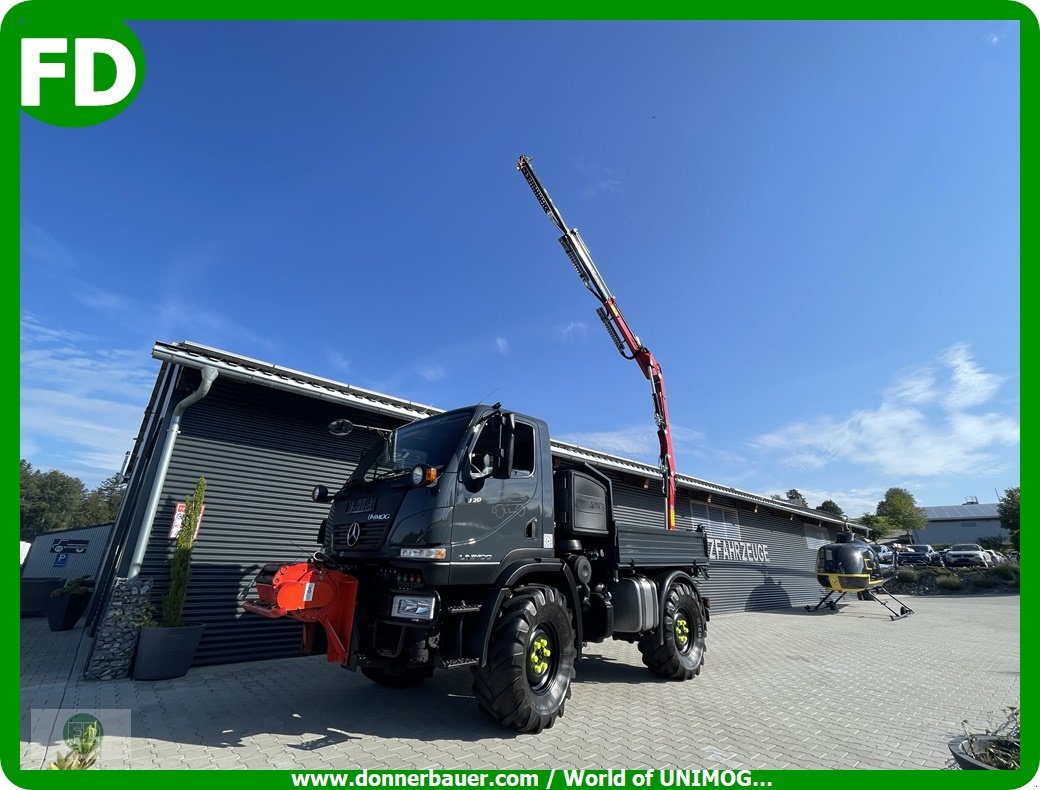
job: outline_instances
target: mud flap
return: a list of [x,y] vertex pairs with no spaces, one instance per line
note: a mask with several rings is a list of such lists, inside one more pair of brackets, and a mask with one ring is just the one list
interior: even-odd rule
[[310,563],[298,563],[290,565],[267,565],[258,575],[255,582],[259,600],[244,601],[243,607],[248,611],[270,618],[278,618],[288,615],[305,623],[305,647],[313,642],[317,623],[323,626],[327,640],[326,654],[328,662],[344,665],[349,656],[358,583],[355,577]]

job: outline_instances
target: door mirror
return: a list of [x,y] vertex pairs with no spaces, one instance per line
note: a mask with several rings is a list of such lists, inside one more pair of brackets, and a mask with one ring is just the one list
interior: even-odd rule
[[354,425],[350,420],[344,419],[338,419],[329,423],[328,428],[329,433],[339,437],[348,435],[353,431]]
[[510,412],[502,415],[501,426],[499,433],[499,451],[494,476],[499,479],[508,479],[512,476],[513,462],[514,439],[516,423],[514,414]]

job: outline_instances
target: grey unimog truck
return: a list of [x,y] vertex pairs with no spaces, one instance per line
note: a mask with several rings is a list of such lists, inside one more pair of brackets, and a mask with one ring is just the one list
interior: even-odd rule
[[269,617],[292,616],[304,622],[304,652],[325,652],[329,660],[362,673],[379,684],[399,687],[417,684],[438,669],[470,667],[477,703],[494,721],[522,732],[539,732],[562,715],[583,645],[618,638],[637,644],[644,663],[655,675],[678,681],[694,678],[703,666],[709,603],[697,589],[708,568],[705,532],[675,528],[672,445],[660,366],[627,326],[575,229],[569,231],[523,156],[517,164],[546,211],[565,235],[560,240],[585,284],[603,304],[598,313],[624,357],[637,360],[651,385],[660,442],[664,522],[635,526],[616,523],[610,478],[594,467],[552,456],[548,426],[541,420],[487,405],[456,409],[387,431],[335,421],[328,427],[336,435],[362,429],[374,432],[374,443],[338,491],[316,485],[311,498],[331,505],[318,531],[319,550],[304,563],[265,566],[255,581],[259,599],[245,603],[248,610]]

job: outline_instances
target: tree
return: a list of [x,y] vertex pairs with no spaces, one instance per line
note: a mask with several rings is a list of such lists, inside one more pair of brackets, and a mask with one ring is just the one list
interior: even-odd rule
[[868,513],[864,513],[858,520],[860,524],[868,528],[868,534],[872,539],[876,541],[880,540],[893,532],[893,528],[886,517]]
[[775,500],[808,508],[808,503],[804,496],[796,489],[791,488],[786,494],[772,494],[769,498]]
[[802,494],[796,489],[793,488],[787,491],[786,496],[787,501],[796,505],[807,508],[809,507],[808,502]]
[[829,499],[822,502],[816,509],[817,510],[831,514],[838,517],[842,517],[845,515],[843,509],[832,500]]
[[1020,487],[1016,487],[1006,489],[1003,496],[999,498],[997,509],[1002,527],[1011,533],[1015,533],[1019,532],[1020,524]]
[[76,512],[74,518],[77,526],[87,526],[114,522],[125,490],[125,484],[121,475],[117,473],[103,481],[94,489],[85,495]]
[[1020,549],[1020,487],[1005,489],[1004,495],[998,499],[998,513],[1002,527],[1008,530],[1010,543],[1016,551]]
[[22,539],[29,540],[42,533],[76,526],[75,515],[84,497],[85,487],[81,480],[56,470],[45,472],[34,469],[30,463],[21,459],[20,532]]
[[994,536],[987,536],[979,537],[975,542],[984,549],[991,549],[997,551],[1001,551],[1007,546],[1007,538],[1001,535]]
[[904,488],[892,487],[887,490],[884,499],[877,504],[876,515],[885,518],[891,530],[900,534],[906,534],[914,538],[914,533],[923,529],[928,522],[923,510],[917,507],[914,496]]

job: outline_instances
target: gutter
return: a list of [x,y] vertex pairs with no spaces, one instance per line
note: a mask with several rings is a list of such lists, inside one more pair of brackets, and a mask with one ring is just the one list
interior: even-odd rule
[[139,535],[127,575],[128,579],[137,578],[142,567],[148,543],[152,532],[161,494],[172,458],[173,451],[180,431],[181,418],[185,410],[208,394],[213,382],[218,378],[218,372],[215,367],[207,365],[201,369],[202,380],[198,388],[178,403],[173,411],[155,478],[152,484],[149,498],[142,522],[142,529]]

